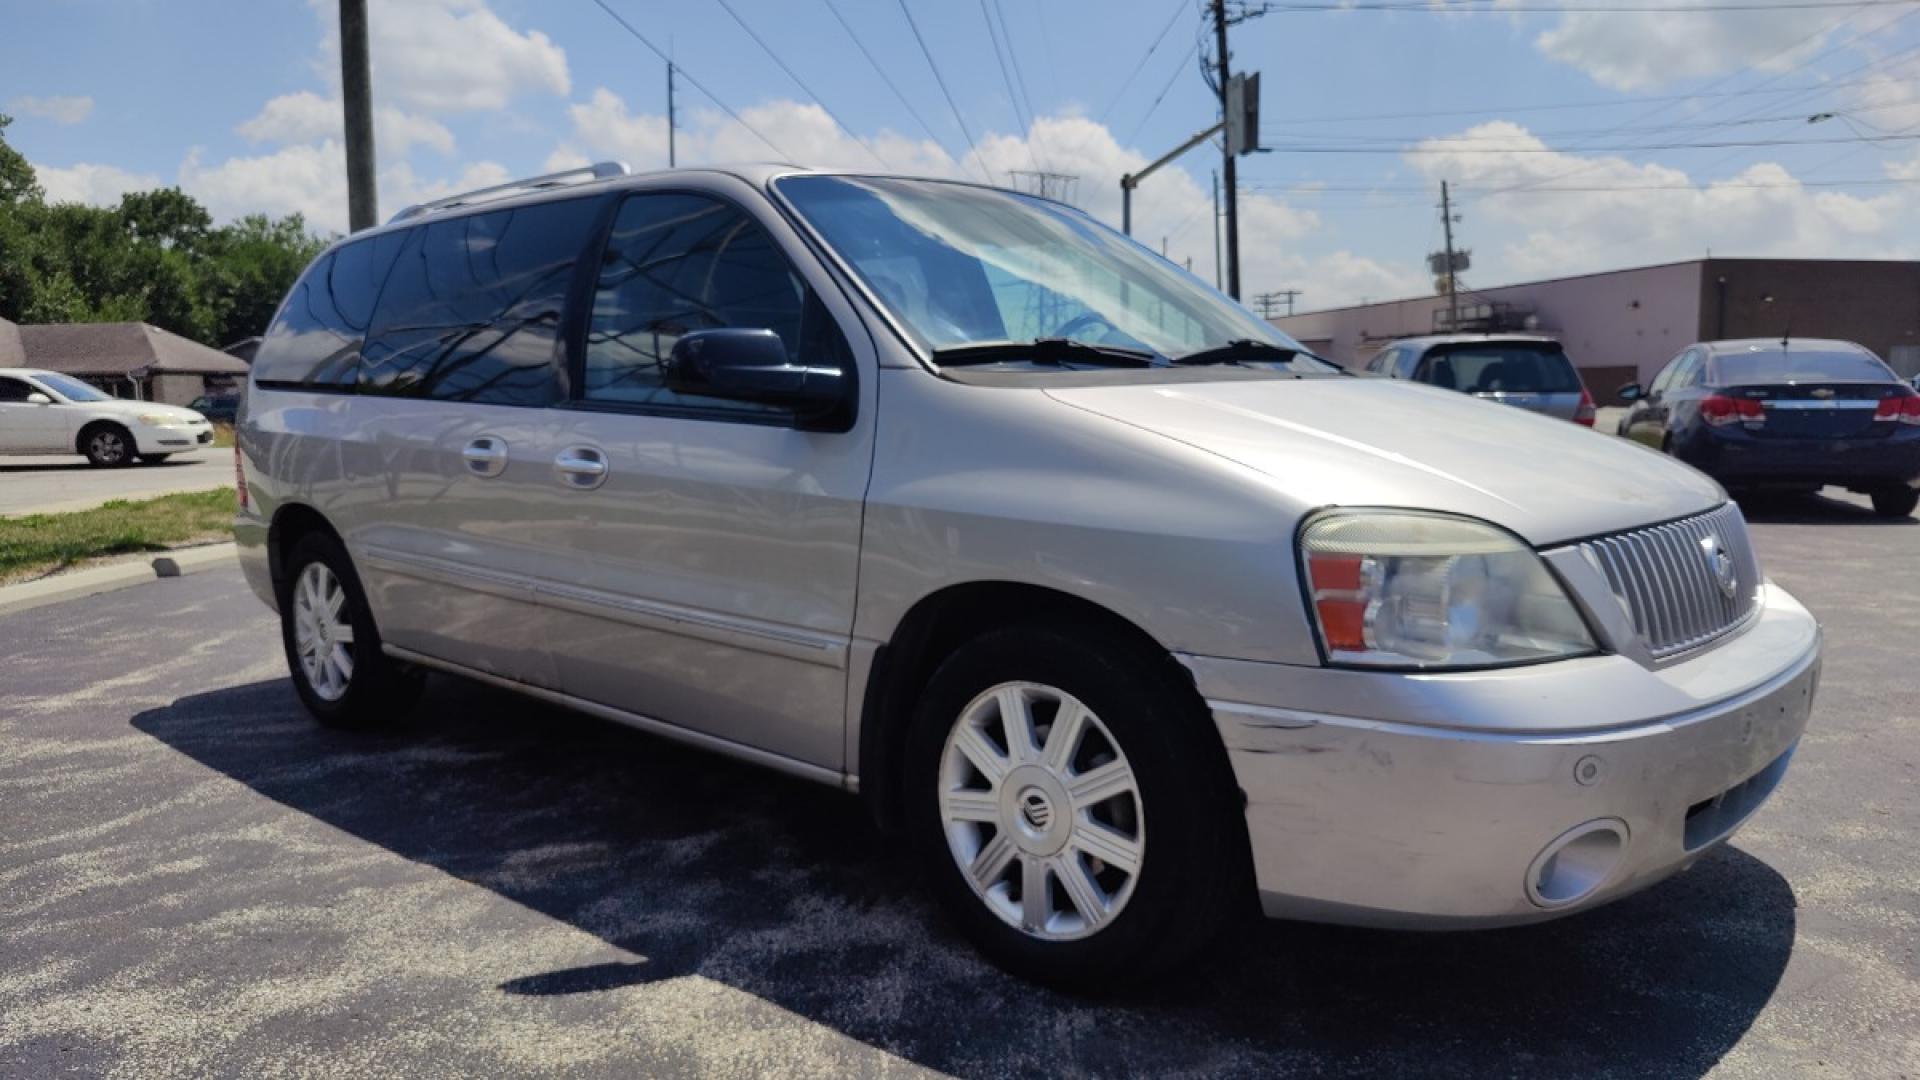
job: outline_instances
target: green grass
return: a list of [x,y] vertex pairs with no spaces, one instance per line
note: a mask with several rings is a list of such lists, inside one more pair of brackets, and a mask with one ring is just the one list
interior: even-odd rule
[[235,505],[234,491],[225,488],[202,492],[168,495],[139,501],[117,500],[86,511],[0,519],[0,582],[39,576],[99,557],[166,550],[191,542],[230,537]]

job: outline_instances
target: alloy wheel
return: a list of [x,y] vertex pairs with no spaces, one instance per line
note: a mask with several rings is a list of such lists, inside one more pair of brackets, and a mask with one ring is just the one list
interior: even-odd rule
[[354,664],[354,635],[347,595],[339,580],[325,564],[316,561],[307,564],[295,584],[293,620],[296,650],[305,678],[315,694],[325,701],[337,701],[345,695],[352,679]]
[[1029,682],[1008,682],[987,689],[966,706],[947,735],[939,775],[940,814],[951,855],[976,894],[1001,920],[1034,938],[1056,941],[1080,939],[1101,931],[1117,917],[1134,891],[1145,853],[1144,811],[1135,775],[1121,747],[1098,717],[1078,699],[1055,687]]
[[124,461],[127,456],[127,448],[124,440],[118,433],[111,430],[102,430],[95,433],[89,441],[89,448],[91,456],[100,462],[111,465]]

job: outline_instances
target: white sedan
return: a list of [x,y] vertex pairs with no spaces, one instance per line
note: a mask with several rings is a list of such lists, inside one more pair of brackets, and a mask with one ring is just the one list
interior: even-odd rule
[[210,422],[198,413],[182,407],[112,398],[72,376],[38,369],[0,368],[0,454],[79,453],[98,467],[122,467],[135,461],[155,463],[174,453],[210,445],[214,437]]

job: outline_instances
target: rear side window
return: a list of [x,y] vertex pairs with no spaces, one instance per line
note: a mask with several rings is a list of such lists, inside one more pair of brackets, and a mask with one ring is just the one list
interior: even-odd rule
[[647,194],[628,197],[617,214],[599,271],[587,340],[581,398],[593,402],[650,406],[666,409],[782,418],[786,410],[762,404],[680,394],[665,386],[661,366],[682,334],[697,330],[728,327],[770,329],[779,335],[793,361],[828,366],[850,363],[846,342],[825,308],[761,226],[737,208],[714,199],[685,194]]
[[379,301],[360,374],[361,393],[524,406],[550,405],[564,398],[563,314],[579,256],[592,228],[602,200],[589,198],[537,204],[424,224],[410,231]]
[[1461,346],[1430,352],[1422,364],[1418,377],[1423,381],[1469,393],[1578,393],[1582,385],[1571,363],[1560,349],[1528,345],[1490,344]]
[[349,389],[356,382],[362,344],[379,290],[405,236],[388,233],[344,245],[320,257],[296,284],[260,344],[251,368],[257,382],[322,389]]
[[1848,381],[1894,381],[1896,377],[1882,361],[1864,352],[1826,352],[1782,349],[1778,346],[1745,353],[1725,353],[1716,355],[1713,362],[1718,380],[1722,385],[1745,383]]

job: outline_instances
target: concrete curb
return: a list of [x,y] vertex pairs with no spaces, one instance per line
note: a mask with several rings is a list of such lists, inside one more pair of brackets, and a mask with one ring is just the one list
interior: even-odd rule
[[55,603],[129,587],[165,577],[173,577],[236,564],[236,545],[231,542],[184,549],[63,574],[35,581],[0,587],[0,617]]

